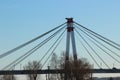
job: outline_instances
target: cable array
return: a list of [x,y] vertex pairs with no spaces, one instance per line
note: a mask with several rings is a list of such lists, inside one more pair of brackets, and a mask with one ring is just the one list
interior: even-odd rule
[[[18,64],[28,57],[33,53],[38,50],[38,49],[44,45],[53,38],[61,31],[66,27],[64,26],[55,32],[50,36],[44,40],[36,46],[34,47],[24,54],[17,59],[13,61],[2,69],[3,70],[9,69],[7,70],[11,69]],[[54,28],[54,30],[58,28],[59,27],[56,28]],[[62,26],[58,26],[60,27]],[[10,54],[10,53],[9,52],[9,54]],[[4,57],[5,57],[5,56],[4,55]]]
[[[75,27],[77,28],[88,36],[87,38],[92,42],[97,45],[96,43],[97,43],[108,50],[109,51],[115,55],[120,58],[120,55],[117,54],[116,52],[113,51],[109,48],[105,46],[104,44],[103,44],[101,42],[97,40],[95,38],[88,34],[88,33],[78,27]],[[93,39],[93,41],[91,39]],[[92,38],[90,39],[90,38]],[[89,38],[88,38],[89,37]],[[96,42],[96,43],[95,42]]]
[[[99,64],[98,59],[97,61],[95,56],[97,56],[97,57],[106,67],[110,69],[111,68],[102,56],[98,53],[101,53],[95,50],[98,49],[103,53],[100,54],[104,54],[108,56],[112,59],[120,64],[120,61],[117,59],[120,58],[120,55],[115,51],[109,48],[113,48],[119,52],[120,52],[120,44],[118,44],[115,42],[89,29],[82,25],[77,23],[78,22],[72,22],[74,23],[75,33],[77,33],[76,35],[80,36],[78,40],[84,49],[92,59],[95,64],[96,64],[98,68],[102,68]],[[48,47],[47,47],[46,51],[38,62],[39,62],[39,63],[43,62],[42,66],[42,68],[43,68],[55,51],[60,44],[63,38],[63,36],[66,30],[66,23],[64,23],[48,31],[43,34],[36,37],[37,38],[32,39],[29,41],[23,44],[21,44],[21,45],[6,52],[0,55],[0,59],[1,59],[12,54],[13,53],[22,48],[29,45],[30,44],[48,35],[50,36],[47,37],[35,46],[16,59],[11,62],[2,69],[3,70],[9,70],[13,69],[13,67],[17,65],[26,59],[35,52],[42,47],[47,44],[51,41],[52,41],[52,42],[53,44]],[[57,39],[54,41],[51,40],[53,40],[57,35]],[[43,61],[43,59],[45,59],[44,62]],[[93,46],[94,44],[95,48]],[[92,50],[92,54],[91,52]]]
[[107,64],[97,53],[92,47],[84,38],[77,30],[76,31],[79,35],[85,42],[94,53],[98,56],[101,60],[107,67],[108,68],[110,68]]
[[107,43],[111,43],[117,46],[117,47],[115,48],[120,47],[120,44],[116,43],[113,41],[103,36],[102,36],[99,34],[87,28],[80,24],[76,22],[74,22],[74,23],[88,31],[102,38],[104,40],[109,42]]
[[[58,38],[54,43],[47,52],[49,52],[50,49],[56,44],[56,46],[54,48],[47,58],[44,62],[42,66],[42,69],[49,59],[50,59],[51,56],[53,55],[55,50],[55,51],[58,46],[59,45],[63,38],[62,36],[63,36],[63,34],[65,31]],[[58,42],[58,43],[57,42]],[[56,43],[57,43],[57,44]],[[39,61],[40,62],[40,61]]]
[[24,47],[33,42],[37,40],[50,33],[57,29],[66,24],[67,23],[64,23],[56,27],[55,28],[50,30],[39,36],[25,43],[20,45],[20,46],[14,48],[0,55],[0,58],[2,58],[8,55],[9,55],[14,52]]
[[94,57],[92,54],[91,56],[91,54],[87,48],[79,38],[79,42],[81,43],[85,50],[89,55],[98,67],[99,68],[101,69],[101,67],[97,61]]
[[[119,44],[116,43],[112,41],[107,38],[106,38],[95,32],[83,26],[82,25],[75,22],[74,21],[76,29],[75,30],[77,33],[88,46],[97,56],[104,64],[104,66],[105,64],[107,68],[111,68],[110,67],[107,63],[95,50],[96,48],[91,47],[94,45],[90,45],[87,41],[90,41],[92,43],[99,49],[104,53],[120,64],[120,62],[115,56],[116,56],[119,58],[120,58],[120,55],[119,55],[114,51],[109,48],[110,45],[110,48],[111,47],[116,49],[116,50],[120,51],[120,50],[119,46],[120,48]],[[96,63],[95,59],[93,59],[95,57],[91,56],[94,54],[92,52],[91,55],[89,54],[91,53],[86,50],[96,64],[99,68],[100,66]],[[80,44],[84,45],[85,50],[86,49],[85,45],[82,43]],[[105,44],[109,45],[109,47],[108,45],[107,47]],[[115,55],[114,57],[113,55],[110,54],[114,54]],[[81,31],[82,34],[80,34]],[[78,30],[80,31],[77,31]]]

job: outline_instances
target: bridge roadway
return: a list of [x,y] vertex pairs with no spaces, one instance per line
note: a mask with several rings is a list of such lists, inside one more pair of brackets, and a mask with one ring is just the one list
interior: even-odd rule
[[[0,71],[0,75],[8,75],[12,74],[17,75],[32,74],[53,74],[60,73],[64,73],[64,70],[56,69],[51,69],[53,70],[47,69],[43,69],[45,70],[11,70],[13,71],[9,70],[2,70]],[[92,69],[92,72],[95,73],[120,73],[120,69]]]

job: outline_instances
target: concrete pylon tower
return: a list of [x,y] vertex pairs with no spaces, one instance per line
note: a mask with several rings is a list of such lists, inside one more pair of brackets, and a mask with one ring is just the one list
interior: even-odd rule
[[66,18],[67,22],[67,33],[66,46],[66,61],[70,60],[69,59],[69,55],[70,47],[70,38],[71,40],[72,45],[73,53],[74,60],[77,60],[77,56],[76,47],[75,40],[74,31],[73,22],[73,18]]

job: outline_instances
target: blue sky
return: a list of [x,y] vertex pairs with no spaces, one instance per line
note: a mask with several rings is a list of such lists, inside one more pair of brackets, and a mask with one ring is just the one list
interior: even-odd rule
[[[13,37],[16,36],[22,35],[21,37],[25,38],[26,36],[33,37],[38,34],[41,33],[42,33],[66,21],[65,18],[68,17],[73,17],[76,22],[80,23],[93,30],[103,35],[107,36],[111,38],[114,36],[115,38],[112,39],[118,40],[114,39],[119,37],[116,35],[119,34],[119,25],[120,15],[119,17],[120,11],[120,4],[119,6],[120,1],[118,0],[96,0],[73,0],[53,0],[51,1],[43,0],[2,0],[0,2],[0,35],[3,36],[8,36],[12,35]],[[34,34],[32,35],[27,35],[29,34]]]
[[120,37],[119,39],[120,29],[120,0],[51,0],[26,0],[0,0],[0,49],[1,47],[0,53],[6,52],[6,51],[11,49],[43,33],[67,21],[64,19],[67,17],[73,17],[75,21],[100,34],[118,43],[120,43]]

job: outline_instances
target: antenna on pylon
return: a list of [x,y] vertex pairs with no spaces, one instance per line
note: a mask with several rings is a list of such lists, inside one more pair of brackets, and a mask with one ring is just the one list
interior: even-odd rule
[[67,22],[67,33],[66,46],[66,61],[70,60],[69,59],[69,55],[70,41],[70,37],[71,39],[72,44],[73,54],[74,60],[77,60],[77,56],[76,47],[75,41],[74,32],[73,22],[73,18],[66,18]]

